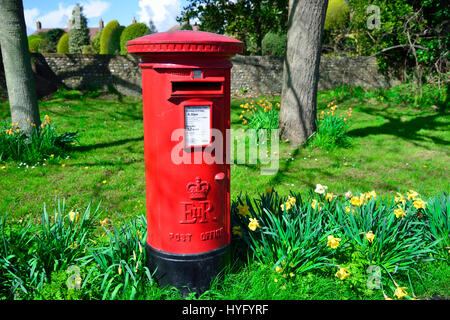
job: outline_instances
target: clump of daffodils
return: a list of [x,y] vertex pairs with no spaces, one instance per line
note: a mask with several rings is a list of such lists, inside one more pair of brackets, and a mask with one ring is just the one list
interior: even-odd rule
[[377,195],[375,191],[373,189],[372,191],[365,193],[360,193],[360,195],[358,196],[352,196],[350,200],[350,202],[352,205],[353,206],[360,207],[366,204],[371,200],[373,200],[377,198]]
[[283,211],[287,211],[291,209],[295,204],[296,202],[296,198],[289,196],[287,200],[284,204],[281,204],[281,208]]
[[252,101],[248,103],[242,104],[239,106],[242,108],[241,113],[239,116],[242,121],[244,125],[248,123],[248,119],[252,117],[256,112],[262,111],[265,113],[267,113],[273,110],[280,109],[280,103],[275,103],[275,105],[271,102],[267,100],[260,99],[259,101]]
[[[340,106],[336,105],[334,101],[333,101],[329,103],[328,102],[327,109],[322,111],[321,112],[319,116],[320,119],[323,119],[328,116],[333,116],[331,117],[337,116],[336,112],[339,107]],[[349,121],[352,116],[352,109],[351,107],[346,110],[342,111],[344,112],[344,114],[339,116],[340,119],[341,117],[343,121]]]
[[[420,197],[419,193],[413,190],[409,190],[406,194],[406,198],[402,193],[397,192],[397,194],[394,198],[394,200],[397,205],[397,209],[394,210],[394,214],[395,214],[397,218],[406,216],[404,209],[405,206],[407,201],[412,201],[413,207],[418,211],[426,209],[427,203],[427,202],[420,198]],[[419,217],[422,213],[418,213]]]

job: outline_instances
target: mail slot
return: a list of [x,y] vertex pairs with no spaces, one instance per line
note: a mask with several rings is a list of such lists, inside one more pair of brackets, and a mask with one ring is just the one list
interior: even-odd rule
[[[230,241],[230,168],[226,161],[227,151],[225,142],[222,152],[215,152],[208,149],[213,141],[213,130],[219,130],[226,138],[226,131],[230,126],[230,83],[231,57],[242,50],[242,42],[223,36],[205,32],[189,31],[175,31],[153,34],[129,41],[127,45],[128,52],[137,54],[141,59],[142,79],[145,168],[147,211],[147,262],[151,272],[156,271],[157,281],[162,285],[170,285],[180,288],[183,292],[187,290],[201,292],[209,288],[211,280],[218,274],[225,263]],[[173,157],[201,158],[205,155],[215,156],[217,161],[198,164],[179,161]],[[182,134],[176,135],[180,130]]]
[[208,93],[223,94],[222,82],[200,82],[172,82],[172,92],[176,94],[181,94],[186,93],[197,94]]

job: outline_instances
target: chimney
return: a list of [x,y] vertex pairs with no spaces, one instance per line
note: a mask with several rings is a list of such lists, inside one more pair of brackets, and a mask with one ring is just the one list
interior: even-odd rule
[[40,31],[42,26],[40,21],[37,21],[36,23],[36,27],[37,31]]
[[100,18],[99,24],[99,28],[101,31],[104,27],[104,23],[102,19]]
[[135,24],[136,22],[135,16],[134,18],[133,16],[132,24]]

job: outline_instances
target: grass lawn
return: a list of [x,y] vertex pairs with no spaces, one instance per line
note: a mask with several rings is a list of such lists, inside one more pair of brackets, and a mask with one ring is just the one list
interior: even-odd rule
[[[428,109],[417,109],[402,105],[382,104],[375,100],[363,101],[350,98],[337,102],[340,108],[353,107],[352,125],[349,134],[354,142],[352,147],[331,152],[309,147],[294,149],[287,143],[280,143],[279,171],[273,175],[260,175],[260,165],[231,164],[231,194],[234,199],[241,191],[254,195],[262,191],[268,186],[273,186],[281,194],[288,194],[290,190],[302,193],[319,183],[328,186],[330,192],[342,193],[348,190],[365,192],[373,189],[381,196],[392,196],[398,191],[417,190],[424,198],[449,188],[449,154],[448,143],[450,139],[449,120],[448,114]],[[9,216],[18,217],[29,214],[36,217],[44,202],[51,206],[55,196],[66,199],[67,206],[71,208],[83,207],[92,199],[101,201],[106,216],[118,212],[126,218],[145,213],[145,194],[142,110],[142,101],[137,98],[127,97],[120,99],[110,96],[72,100],[59,96],[53,99],[39,102],[41,117],[48,114],[60,132],[79,131],[80,144],[71,155],[69,159],[49,158],[45,166],[29,163],[27,167],[18,163],[2,163],[5,168],[0,171],[0,212],[8,212]],[[239,118],[242,100],[234,99],[231,106],[232,129],[243,128]],[[332,100],[339,97],[339,90],[319,93],[319,113]],[[0,104],[0,119],[10,118],[8,104]],[[277,96],[272,101],[280,101]]]
[[[241,193],[256,195],[271,185],[280,195],[288,195],[290,191],[305,193],[319,183],[327,186],[330,192],[338,193],[375,190],[380,197],[393,197],[398,190],[403,193],[411,189],[418,191],[424,199],[449,189],[449,163],[450,119],[445,109],[415,108],[391,100],[382,102],[376,97],[365,98],[342,95],[339,90],[318,93],[318,111],[324,110],[330,101],[335,100],[340,109],[352,108],[353,112],[349,134],[352,140],[352,147],[327,151],[306,146],[294,149],[287,143],[281,141],[279,169],[275,175],[260,175],[260,165],[231,164],[231,194],[233,200]],[[43,164],[8,162],[0,164],[0,213],[7,212],[10,220],[27,216],[38,223],[41,217],[43,202],[52,213],[56,198],[65,198],[67,210],[84,210],[91,199],[96,204],[101,201],[102,212],[99,219],[119,220],[117,213],[126,219],[145,214],[145,193],[142,110],[142,100],[138,97],[99,96],[94,98],[57,94],[54,98],[39,103],[41,117],[48,115],[61,133],[79,131],[79,144],[68,158],[48,158]],[[251,264],[229,274],[202,298],[227,299],[384,299],[380,291],[370,294],[353,291],[329,275],[314,274],[291,281],[285,287],[273,284],[262,288],[261,283],[274,275],[264,268]],[[435,262],[432,268],[423,265],[423,281],[418,281],[415,294],[419,297],[429,298],[434,294],[450,296],[450,268],[447,262]],[[239,117],[241,111],[240,104],[248,100],[234,98],[231,107],[232,129],[244,129]],[[180,298],[175,292],[150,289],[148,299]],[[10,119],[9,105],[3,102],[0,106],[0,119]],[[280,97],[260,97],[276,102]]]

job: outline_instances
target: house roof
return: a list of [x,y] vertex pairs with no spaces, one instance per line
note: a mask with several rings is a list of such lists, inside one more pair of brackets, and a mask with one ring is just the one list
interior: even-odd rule
[[[100,31],[100,28],[98,27],[90,27],[89,30],[89,34],[91,41],[95,35]],[[32,34],[34,35],[38,34],[42,32],[47,32],[53,29],[59,29],[57,28],[42,28],[37,30]],[[58,28],[64,30],[66,33],[70,31],[69,30],[68,28]]]

